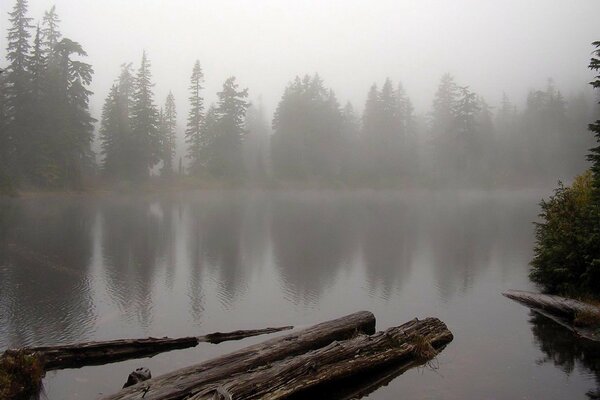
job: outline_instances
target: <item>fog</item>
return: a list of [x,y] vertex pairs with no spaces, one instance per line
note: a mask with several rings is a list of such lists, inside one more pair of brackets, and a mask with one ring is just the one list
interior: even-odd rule
[[[99,119],[103,99],[117,76],[122,62],[133,62],[136,69],[145,48],[152,63],[156,99],[163,100],[171,89],[178,104],[180,126],[184,126],[187,107],[189,76],[195,60],[199,59],[204,71],[206,104],[211,103],[225,78],[235,75],[243,88],[248,86],[252,100],[261,95],[270,113],[274,110],[286,84],[297,75],[319,73],[328,86],[334,89],[342,105],[348,100],[362,110],[368,89],[373,82],[381,82],[387,77],[402,82],[418,113],[428,113],[435,89],[442,74],[449,73],[496,106],[504,93],[523,104],[527,90],[545,85],[547,78],[552,77],[566,95],[586,89],[591,75],[585,68],[591,51],[590,44],[597,34],[598,1],[476,1],[306,1],[286,2],[280,1],[102,0],[30,0],[30,17],[41,21],[44,11],[56,4],[63,35],[79,42],[89,54],[88,62],[94,66],[91,104],[92,114]],[[13,0],[0,0],[1,60],[5,59],[7,15],[13,5]]]

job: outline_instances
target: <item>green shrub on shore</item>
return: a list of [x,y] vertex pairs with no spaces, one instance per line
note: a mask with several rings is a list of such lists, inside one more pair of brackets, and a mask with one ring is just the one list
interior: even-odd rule
[[582,175],[578,176],[570,187],[566,187],[561,183],[549,200],[542,200],[541,205],[542,211],[540,215],[544,222],[536,223],[536,244],[534,250],[534,257],[531,262],[532,270],[530,274],[531,279],[540,284],[549,292],[578,296],[586,294],[596,297],[600,292],[600,259],[598,238],[598,218],[593,199],[594,188],[592,171],[588,171]]

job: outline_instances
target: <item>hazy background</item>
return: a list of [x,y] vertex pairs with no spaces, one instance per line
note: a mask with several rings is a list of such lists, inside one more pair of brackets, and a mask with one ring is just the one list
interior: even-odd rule
[[[585,67],[589,61],[592,41],[598,38],[597,14],[600,4],[597,0],[583,1],[516,0],[494,1],[468,0],[442,1],[293,1],[89,0],[29,0],[29,16],[41,20],[43,12],[55,4],[61,20],[60,28],[64,36],[79,41],[89,54],[88,61],[95,69],[91,107],[92,115],[99,118],[102,103],[123,62],[132,62],[137,70],[143,49],[147,50],[152,65],[157,103],[161,104],[169,90],[173,91],[177,103],[180,135],[186,119],[189,77],[195,60],[199,58],[205,75],[205,100],[210,104],[226,78],[234,74],[242,86],[250,88],[250,99],[261,96],[268,111],[273,111],[286,85],[295,75],[318,72],[327,86],[333,88],[342,104],[349,100],[361,111],[369,87],[374,81],[381,82],[388,76],[403,83],[419,114],[427,112],[440,77],[445,72],[451,73],[459,84],[468,85],[493,105],[498,105],[503,91],[520,107],[529,89],[545,86],[547,78],[552,77],[566,96],[583,90],[591,91],[587,84],[592,75]],[[14,0],[0,0],[1,64],[5,64],[7,14],[14,4]]]

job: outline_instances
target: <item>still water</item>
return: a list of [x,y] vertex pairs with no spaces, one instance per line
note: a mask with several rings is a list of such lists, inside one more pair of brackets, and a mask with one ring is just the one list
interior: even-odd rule
[[[189,336],[212,332],[283,325],[306,325],[361,310],[374,312],[379,330],[418,317],[435,316],[445,321],[456,337],[438,357],[433,367],[410,370],[369,395],[371,399],[583,399],[600,395],[600,350],[594,345],[573,341],[569,333],[499,294],[508,288],[536,290],[526,279],[539,200],[546,192],[352,192],[203,192],[165,196],[49,197],[0,201],[0,349],[28,345],[42,345],[131,337]],[[166,353],[150,359],[133,360],[105,366],[50,372],[44,381],[48,399],[90,399],[119,390],[129,372],[139,366],[149,367],[155,376],[265,339],[261,337],[221,345],[200,344],[197,348]]]

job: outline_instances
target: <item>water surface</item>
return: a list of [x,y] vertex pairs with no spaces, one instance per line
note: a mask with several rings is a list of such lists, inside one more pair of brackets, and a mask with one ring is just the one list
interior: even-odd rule
[[[456,337],[430,367],[410,370],[368,396],[373,399],[593,399],[600,386],[600,354],[596,345],[574,341],[569,333],[499,294],[506,289],[534,289],[526,277],[539,198],[547,193],[531,191],[509,192],[314,192],[202,192],[167,196],[49,197],[0,201],[0,348],[131,337],[199,335],[203,333],[281,325],[306,325],[365,309],[375,313],[379,330],[416,317],[436,316],[445,321]],[[118,390],[131,370],[146,365],[156,375],[265,339],[254,338],[239,342],[216,345],[202,344],[194,349],[171,352],[148,359],[49,373],[44,383],[48,399],[90,399]]]

